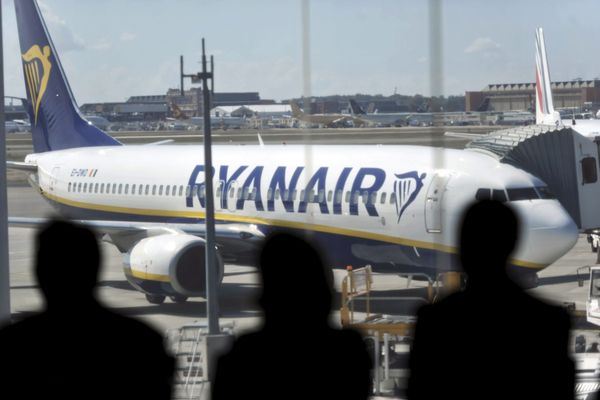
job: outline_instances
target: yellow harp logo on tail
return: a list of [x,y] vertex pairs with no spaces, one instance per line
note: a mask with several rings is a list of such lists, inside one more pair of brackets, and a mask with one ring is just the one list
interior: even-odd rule
[[40,105],[46,89],[49,78],[52,65],[49,60],[50,54],[50,47],[47,45],[42,48],[38,45],[34,45],[24,54],[22,54],[25,78],[31,100],[35,118],[35,123],[37,126],[38,113]]

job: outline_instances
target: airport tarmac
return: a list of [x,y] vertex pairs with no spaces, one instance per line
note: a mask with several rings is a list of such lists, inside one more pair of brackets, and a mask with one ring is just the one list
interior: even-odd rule
[[[206,316],[204,298],[194,298],[181,305],[168,300],[161,306],[149,304],[142,294],[130,287],[122,272],[122,257],[115,247],[107,243],[103,244],[104,265],[99,284],[99,296],[104,303],[128,315],[139,317],[162,331],[196,321],[202,322]],[[555,304],[575,303],[577,309],[584,310],[587,293],[587,283],[582,287],[578,287],[577,268],[595,263],[596,255],[592,253],[584,235],[580,235],[579,240],[570,252],[553,264],[539,273],[539,287],[529,292]],[[256,301],[259,291],[257,270],[251,267],[226,265],[224,280],[220,290],[219,300],[221,309],[222,323],[234,322],[240,331],[256,326],[260,320],[260,310]],[[20,318],[41,308],[41,299],[32,274],[34,229],[9,228],[9,239],[11,278],[11,306],[14,318]],[[24,185],[13,185],[8,187],[8,207],[10,216],[46,217],[52,214],[52,208],[31,188]],[[413,282],[410,289],[406,289],[406,279],[393,275],[376,274],[374,288],[387,295],[424,295],[424,282]],[[338,290],[345,271],[336,271],[336,286]],[[386,308],[394,308],[389,302]],[[337,320],[337,312],[333,318]]]

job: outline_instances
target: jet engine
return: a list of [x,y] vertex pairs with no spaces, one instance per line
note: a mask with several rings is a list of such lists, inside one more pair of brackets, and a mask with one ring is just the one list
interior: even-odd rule
[[[206,275],[205,253],[206,243],[204,239],[192,235],[175,233],[143,238],[132,249],[129,254],[129,270],[127,274],[129,280],[135,287],[149,295],[154,295],[160,297],[167,295],[173,297],[186,298],[190,296],[201,296],[205,294],[206,288]],[[217,266],[218,282],[222,281],[224,269],[223,262],[217,250]]]

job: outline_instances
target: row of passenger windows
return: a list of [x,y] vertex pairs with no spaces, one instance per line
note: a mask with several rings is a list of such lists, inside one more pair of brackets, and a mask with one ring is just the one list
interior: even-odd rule
[[[98,194],[172,196],[197,196],[201,198],[205,197],[204,186],[196,185],[192,186],[176,185],[122,184],[112,183],[96,183],[68,182],[68,192]],[[338,189],[335,193],[331,190],[327,191],[322,189],[317,191],[269,189],[267,193],[267,200],[297,201],[296,199],[304,200],[308,202],[332,202],[339,203],[343,200],[347,203],[351,202],[354,204],[360,201],[365,204],[387,204],[395,204],[397,200],[395,193],[379,192],[342,191]],[[230,199],[256,200],[257,191],[255,187],[249,188],[239,188],[231,187],[227,194]],[[215,191],[215,197],[220,198],[223,191],[221,184]]]
[[505,191],[501,189],[492,189],[484,188],[478,189],[475,196],[477,200],[486,200],[493,199],[501,202],[525,200],[542,199],[554,199],[555,197],[548,188],[547,186],[541,186],[537,187],[509,188]]

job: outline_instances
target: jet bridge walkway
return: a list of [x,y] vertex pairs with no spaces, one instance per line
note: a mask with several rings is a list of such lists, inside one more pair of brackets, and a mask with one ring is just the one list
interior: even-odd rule
[[582,231],[587,231],[600,226],[600,210],[597,203],[600,198],[600,187],[598,165],[598,141],[582,136],[569,127],[546,125],[532,125],[496,131],[472,141],[465,147],[473,151],[481,151],[503,162],[524,170],[544,181],[552,192],[565,208]]

